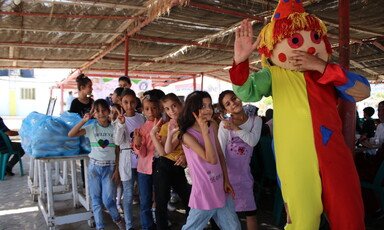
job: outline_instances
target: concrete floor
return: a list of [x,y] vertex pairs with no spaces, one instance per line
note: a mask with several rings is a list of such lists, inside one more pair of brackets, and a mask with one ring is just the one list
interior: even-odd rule
[[[27,180],[29,169],[29,155],[23,156],[24,172],[27,174],[21,177],[18,163],[14,168],[15,176],[11,177],[7,176],[4,181],[0,181],[0,230],[48,229],[42,214],[39,210],[36,202],[34,202],[29,192],[27,185]],[[275,221],[272,208],[273,206],[274,192],[263,194],[258,210],[258,220],[260,225],[259,230],[275,230],[282,229],[281,225],[279,229],[273,225]],[[55,202],[55,212],[60,215],[85,211],[82,208],[76,209],[72,207],[71,200]],[[175,204],[179,209],[174,212],[169,212],[170,219],[173,225],[171,229],[175,230],[180,229],[185,222],[185,215],[181,213],[185,210],[180,209],[180,204]],[[90,229],[86,221],[58,226],[55,229],[62,230],[69,230],[78,229],[76,230]],[[380,230],[384,229],[384,219],[379,220],[368,220],[367,227],[368,230]],[[135,229],[140,229],[139,205],[134,205],[134,209],[133,216]],[[110,230],[114,229],[118,229],[112,221],[109,215],[105,213],[104,218],[106,225],[106,229]],[[244,220],[242,218],[242,223],[243,229],[246,229]],[[284,215],[281,221],[284,222]],[[207,226],[207,230],[211,228]],[[329,228],[325,227],[324,230]]]

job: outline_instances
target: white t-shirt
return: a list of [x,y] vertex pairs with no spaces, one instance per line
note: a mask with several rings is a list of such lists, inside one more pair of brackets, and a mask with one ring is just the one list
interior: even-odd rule
[[113,136],[113,126],[109,125],[108,127],[101,127],[97,122],[84,127],[86,132],[85,136],[89,138],[91,146],[91,152],[89,155],[90,158],[101,161],[115,161],[115,147],[116,147]]
[[[260,138],[261,132],[262,123],[262,119],[260,117],[256,116],[254,122],[252,130],[251,131],[253,117],[249,116],[246,122],[238,127],[242,129],[237,131],[233,131],[234,136],[237,136],[241,138],[244,142],[253,147],[256,146]],[[228,143],[231,139],[229,130],[224,128],[224,123],[220,122],[218,133],[218,139],[224,155],[225,156],[227,142]]]
[[134,152],[132,148],[132,139],[135,128],[140,128],[144,123],[144,117],[140,114],[136,113],[134,117],[125,117],[125,124],[121,124],[117,121],[115,121],[115,143],[120,146],[119,165],[119,170],[121,181],[126,181],[130,180],[132,176],[131,172],[132,168],[137,168],[137,156]]

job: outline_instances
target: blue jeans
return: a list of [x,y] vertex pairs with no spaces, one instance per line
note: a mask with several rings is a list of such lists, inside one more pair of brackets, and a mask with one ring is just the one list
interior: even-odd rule
[[126,229],[134,228],[133,227],[132,214],[132,210],[133,192],[133,188],[132,179],[127,181],[122,181],[123,187],[123,196],[124,196],[123,200],[123,204],[124,216],[126,224]]
[[223,230],[241,230],[241,226],[237,215],[235,211],[234,204],[232,198],[227,198],[225,207],[208,210],[203,210],[191,208],[188,216],[186,224],[182,228],[182,230],[202,230],[207,224],[210,219],[213,218],[218,226]]
[[91,159],[89,164],[88,171],[88,177],[90,189],[90,194],[92,202],[92,206],[94,217],[96,224],[96,228],[105,228],[103,220],[102,211],[102,203],[106,207],[114,222],[119,222],[121,219],[120,214],[119,214],[116,206],[115,199],[116,190],[115,185],[111,179],[111,177],[114,171],[115,165],[101,166],[94,164]]
[[151,209],[152,205],[152,185],[153,187],[152,180],[152,175],[142,174],[143,173],[138,173],[138,179],[140,199],[140,217],[142,228],[144,230],[148,230],[153,229],[153,222]]

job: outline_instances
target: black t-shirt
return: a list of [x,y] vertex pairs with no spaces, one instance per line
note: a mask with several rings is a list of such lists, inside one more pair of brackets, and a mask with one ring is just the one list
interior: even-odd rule
[[373,119],[368,119],[364,121],[362,128],[361,134],[366,134],[368,139],[369,138],[374,137],[375,133],[375,128],[376,130],[375,124]]
[[[9,129],[4,123],[2,118],[0,116],[0,130],[5,133],[5,132],[9,131]],[[0,137],[0,150],[2,150],[6,149],[6,146],[4,141],[2,137]]]
[[76,98],[72,101],[71,106],[69,112],[76,113],[77,113],[82,117],[87,113],[89,113],[91,111],[92,105],[94,101],[93,99],[89,98],[89,100],[88,104],[84,104],[79,101],[78,98]]

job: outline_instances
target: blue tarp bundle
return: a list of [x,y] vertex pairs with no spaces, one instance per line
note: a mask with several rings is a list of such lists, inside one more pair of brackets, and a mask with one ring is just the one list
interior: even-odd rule
[[[64,112],[60,117],[56,117],[42,114],[36,112],[32,112],[23,120],[21,128],[19,132],[22,146],[25,152],[37,158],[39,157],[68,156],[76,155],[80,153],[89,153],[91,148],[90,147],[88,138],[82,137],[78,137],[72,138],[68,137],[68,133],[76,124],[80,122],[81,118],[78,114],[74,113]],[[87,125],[95,121],[93,120],[85,124]]]

